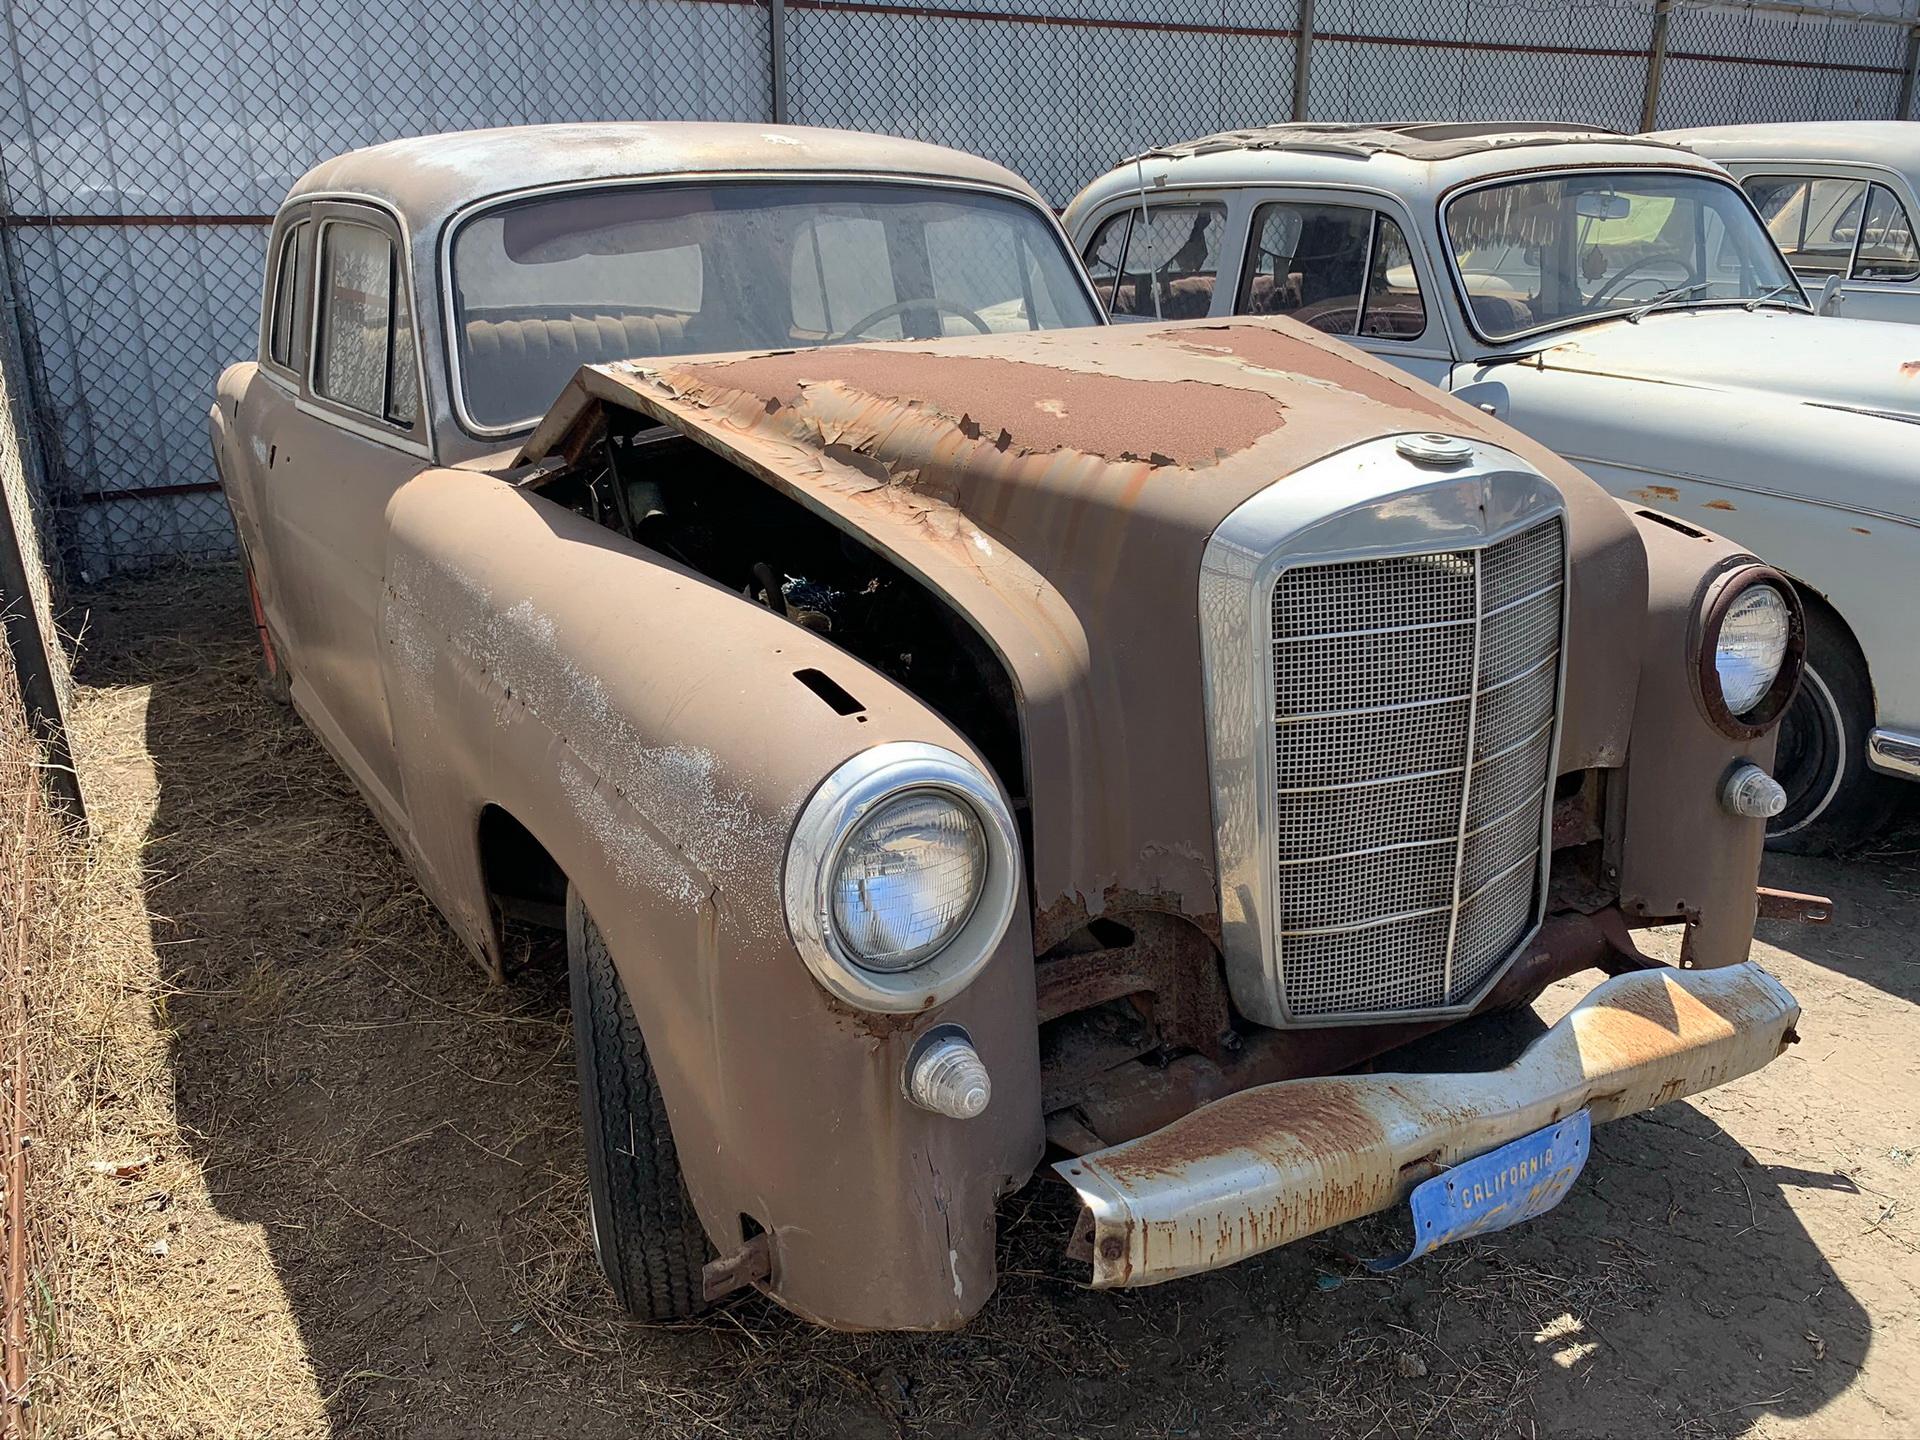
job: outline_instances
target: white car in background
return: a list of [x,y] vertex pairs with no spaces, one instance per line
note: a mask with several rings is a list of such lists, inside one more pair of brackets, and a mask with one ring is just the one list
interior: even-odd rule
[[1910,323],[1920,322],[1920,251],[1911,217],[1920,213],[1920,122],[1837,121],[1713,127],[1663,132],[1648,137],[1683,146],[1722,165],[1743,185],[1774,239],[1822,314]]
[[1768,830],[1776,848],[1817,852],[1856,842],[1879,828],[1903,791],[1886,777],[1920,778],[1920,648],[1909,606],[1920,564],[1920,347],[1903,327],[1818,317],[1744,194],[1718,165],[1657,141],[1554,125],[1424,124],[1381,126],[1295,124],[1222,134],[1149,151],[1095,180],[1069,206],[1063,218],[1116,319],[1284,315],[1355,344],[1511,423],[1570,458],[1621,499],[1738,540],[1794,577],[1806,598],[1808,674],[1783,726],[1775,769],[1787,800]]

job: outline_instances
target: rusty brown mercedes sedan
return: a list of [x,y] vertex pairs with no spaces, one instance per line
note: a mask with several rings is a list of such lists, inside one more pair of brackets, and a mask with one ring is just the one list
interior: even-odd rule
[[[620,124],[426,136],[338,157],[297,184],[272,227],[258,358],[221,376],[212,441],[241,539],[268,676],[355,780],[456,932],[496,975],[545,927],[569,957],[595,1248],[617,1295],[640,1316],[670,1318],[748,1284],[828,1326],[944,1329],[963,1325],[995,1288],[996,1205],[1049,1160],[1085,1207],[1073,1246],[1098,1286],[1144,1285],[1211,1268],[1410,1199],[1414,1254],[1550,1208],[1586,1159],[1588,1126],[1751,1073],[1793,1040],[1795,1001],[1748,959],[1776,720],[1798,683],[1803,629],[1792,586],[1716,535],[1616,502],[1541,446],[1365,355],[1279,319],[1110,327],[1055,221],[1030,187],[986,161],[918,143],[792,127]],[[1417,1077],[1352,1072],[1402,1041],[1597,968],[1608,977],[1506,1069]],[[1679,968],[1646,959],[1633,929],[1685,925]]]

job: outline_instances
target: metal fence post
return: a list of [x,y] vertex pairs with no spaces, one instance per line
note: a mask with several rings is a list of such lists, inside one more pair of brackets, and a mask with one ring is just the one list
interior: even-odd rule
[[769,73],[772,123],[783,124],[788,122],[788,107],[786,63],[785,0],[768,0]]
[[1915,80],[1916,64],[1920,62],[1920,27],[1910,27],[1908,31],[1907,45],[1898,100],[1894,119],[1907,120],[1910,115]]
[[1306,120],[1308,116],[1310,85],[1310,71],[1314,21],[1314,0],[1298,0],[1297,25],[1291,119],[1297,122]]
[[1646,75],[1639,127],[1643,131],[1650,131],[1656,127],[1664,64],[1667,54],[1672,0],[1656,0],[1649,40]]

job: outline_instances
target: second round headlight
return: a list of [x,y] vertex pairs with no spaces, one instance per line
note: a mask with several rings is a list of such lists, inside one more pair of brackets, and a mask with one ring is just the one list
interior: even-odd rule
[[988,864],[986,839],[979,818],[967,803],[943,791],[923,790],[900,794],[875,807],[848,835],[835,860],[830,883],[832,924],[848,955],[865,968],[890,973],[913,969],[932,958],[963,929],[979,900]]
[[1771,690],[1787,654],[1793,621],[1788,603],[1775,587],[1759,582],[1740,593],[1729,608],[1715,640],[1714,662],[1725,707],[1736,719],[1753,710]]

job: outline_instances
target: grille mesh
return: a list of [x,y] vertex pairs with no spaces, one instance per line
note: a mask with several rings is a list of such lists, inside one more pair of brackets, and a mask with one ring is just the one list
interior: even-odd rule
[[1273,735],[1279,969],[1287,1011],[1300,1019],[1440,1009],[1465,1002],[1499,967],[1536,920],[1543,811],[1548,798],[1563,605],[1564,545],[1557,517],[1483,549],[1295,567],[1281,574],[1272,596]]

